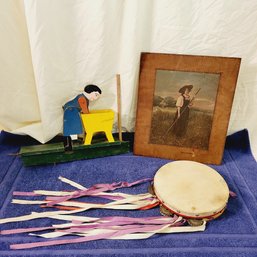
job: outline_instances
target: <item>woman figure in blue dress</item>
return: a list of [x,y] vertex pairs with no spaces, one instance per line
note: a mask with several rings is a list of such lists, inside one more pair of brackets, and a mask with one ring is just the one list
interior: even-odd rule
[[72,140],[77,140],[79,134],[83,134],[83,126],[81,118],[80,113],[89,113],[89,108],[88,110],[89,103],[90,101],[94,101],[98,99],[100,96],[102,92],[100,88],[98,86],[94,85],[88,85],[84,87],[84,92],[78,95],[73,99],[67,102],[63,107],[64,112],[63,121],[63,134],[66,138],[65,146],[65,150],[71,151],[72,149]]

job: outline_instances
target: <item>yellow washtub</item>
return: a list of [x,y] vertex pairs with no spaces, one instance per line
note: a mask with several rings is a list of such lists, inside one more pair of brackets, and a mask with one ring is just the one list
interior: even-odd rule
[[114,142],[114,139],[112,134],[112,130],[114,118],[114,111],[109,109],[104,109],[106,110],[93,110],[88,114],[81,114],[81,117],[85,132],[86,132],[86,136],[85,138],[84,145],[90,145],[92,140],[92,138],[95,132],[105,132],[108,142]]

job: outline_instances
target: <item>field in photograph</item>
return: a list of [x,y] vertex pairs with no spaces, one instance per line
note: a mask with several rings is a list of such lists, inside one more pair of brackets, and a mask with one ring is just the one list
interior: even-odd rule
[[177,138],[172,132],[171,126],[173,122],[176,110],[176,108],[168,108],[154,107],[152,117],[151,131],[150,136],[149,143],[155,144],[170,145],[181,147],[187,147],[191,148],[208,150],[210,133],[211,133],[212,120],[212,116],[210,112],[194,109],[190,109],[190,113],[188,127],[186,134],[182,138]]

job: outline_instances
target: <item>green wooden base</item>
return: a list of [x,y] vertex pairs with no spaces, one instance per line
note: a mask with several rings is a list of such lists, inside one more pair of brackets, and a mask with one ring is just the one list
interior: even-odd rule
[[19,153],[24,164],[24,166],[29,166],[51,164],[73,161],[76,160],[89,159],[108,156],[116,155],[129,152],[130,149],[128,141],[116,141],[112,143],[107,142],[97,143],[90,145],[86,145],[75,144],[72,151],[70,152],[65,151],[64,148],[63,143],[59,143],[40,145],[22,147]]

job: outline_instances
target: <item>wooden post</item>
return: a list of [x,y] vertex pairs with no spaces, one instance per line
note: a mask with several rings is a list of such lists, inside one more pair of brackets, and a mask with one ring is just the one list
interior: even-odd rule
[[121,115],[121,87],[120,78],[120,74],[116,74],[117,90],[117,106],[118,122],[118,127],[119,137],[119,141],[122,141],[122,132]]

